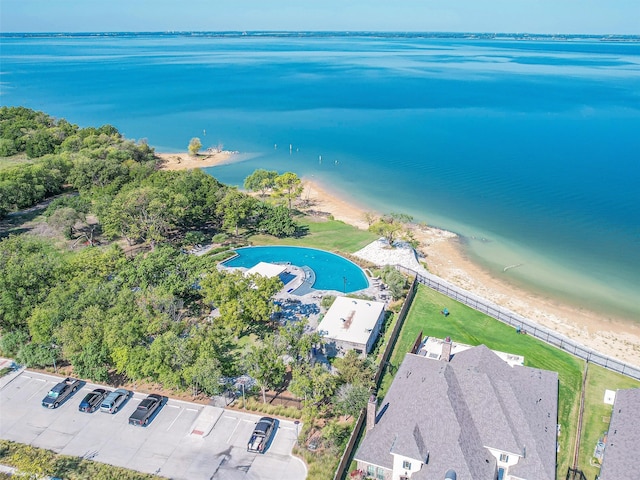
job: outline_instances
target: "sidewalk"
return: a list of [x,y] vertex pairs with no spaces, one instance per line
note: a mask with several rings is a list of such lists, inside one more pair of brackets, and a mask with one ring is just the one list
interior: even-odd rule
[[25,367],[16,365],[13,360],[4,358],[0,358],[0,370],[6,368],[10,368],[13,370],[8,373],[0,378],[0,390],[4,388],[8,384],[21,374],[24,371]]

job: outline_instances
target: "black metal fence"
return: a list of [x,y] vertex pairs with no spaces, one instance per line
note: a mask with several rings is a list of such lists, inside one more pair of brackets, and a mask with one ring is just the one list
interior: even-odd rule
[[510,310],[492,303],[461,288],[449,283],[434,275],[424,275],[402,266],[396,265],[396,269],[409,275],[415,276],[418,282],[453,299],[484,313],[498,320],[546,342],[578,357],[587,361],[635,379],[640,381],[640,369],[621,361],[607,356],[578,343],[558,333],[539,325],[532,321]]

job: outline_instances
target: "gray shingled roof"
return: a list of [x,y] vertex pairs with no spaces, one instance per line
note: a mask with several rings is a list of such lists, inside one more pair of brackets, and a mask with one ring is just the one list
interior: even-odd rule
[[603,462],[600,474],[600,480],[617,480],[638,478],[638,474],[640,454],[640,389],[617,390],[605,448]]
[[509,472],[522,478],[540,480],[555,479],[558,377],[556,373],[525,367],[510,367],[484,345],[456,354],[449,363],[411,354],[406,355],[382,404],[377,425],[368,432],[355,456],[357,460],[392,469],[394,453],[423,462],[428,453],[430,461],[411,479],[425,480],[436,479],[441,480],[448,469],[456,470],[458,480],[493,478],[496,471],[496,460],[485,447],[490,447],[521,455],[527,453]]

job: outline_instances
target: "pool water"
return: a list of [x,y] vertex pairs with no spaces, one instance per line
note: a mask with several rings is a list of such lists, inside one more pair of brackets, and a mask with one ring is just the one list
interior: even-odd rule
[[315,290],[334,290],[346,293],[350,293],[367,288],[369,283],[362,269],[351,261],[332,253],[312,248],[285,246],[260,246],[256,247],[246,247],[236,249],[238,256],[224,262],[223,265],[229,267],[240,267],[251,268],[260,262],[277,263],[288,263],[300,267],[308,267],[315,272],[315,281],[312,286]]

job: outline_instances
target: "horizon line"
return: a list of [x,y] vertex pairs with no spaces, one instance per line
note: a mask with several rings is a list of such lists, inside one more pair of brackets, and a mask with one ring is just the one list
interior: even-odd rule
[[640,34],[608,33],[564,33],[560,32],[552,33],[518,32],[498,31],[494,32],[464,31],[451,31],[389,30],[142,30],[140,31],[48,31],[0,32],[0,36],[25,35],[130,35],[150,34],[159,35],[213,34],[218,35],[244,35],[248,36],[258,34],[286,35],[299,34],[319,35],[326,34],[355,35],[380,35],[384,36],[397,35],[440,35],[461,36],[470,35],[493,36],[509,36],[522,37],[526,36],[549,37],[582,37],[587,38],[591,37],[600,38],[606,37],[615,38],[640,38]]

